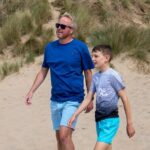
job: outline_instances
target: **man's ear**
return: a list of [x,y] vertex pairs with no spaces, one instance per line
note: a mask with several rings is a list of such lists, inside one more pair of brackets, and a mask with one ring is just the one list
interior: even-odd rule
[[73,29],[71,29],[71,34],[73,34]]

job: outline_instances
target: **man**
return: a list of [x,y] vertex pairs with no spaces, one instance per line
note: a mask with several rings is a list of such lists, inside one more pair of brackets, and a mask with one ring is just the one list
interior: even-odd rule
[[[91,69],[94,67],[86,44],[74,38],[73,37],[73,33],[76,28],[76,25],[73,18],[70,14],[66,13],[61,16],[56,24],[56,32],[58,40],[48,43],[45,49],[44,56],[43,64],[41,69],[37,75],[35,80],[29,92],[26,97],[26,104],[29,105],[31,104],[31,99],[34,93],[44,80],[50,68],[51,82],[52,86],[51,93],[51,113],[53,125],[54,130],[56,131],[56,135],[58,150],[74,150],[74,145],[72,141],[72,133],[75,128],[76,120],[72,126],[73,127],[68,127],[67,123],[69,119],[76,110],[84,98],[84,93],[83,72],[84,72],[87,90],[88,90],[91,82],[92,76]],[[87,107],[86,112],[89,112],[93,107],[93,102]]]

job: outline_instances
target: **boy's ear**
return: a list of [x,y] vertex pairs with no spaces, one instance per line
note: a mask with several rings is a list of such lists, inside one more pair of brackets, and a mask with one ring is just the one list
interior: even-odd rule
[[105,56],[108,62],[110,61],[110,55],[107,55]]

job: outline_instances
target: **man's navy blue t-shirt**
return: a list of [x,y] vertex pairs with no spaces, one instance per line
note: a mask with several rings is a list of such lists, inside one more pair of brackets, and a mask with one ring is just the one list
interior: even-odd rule
[[90,54],[86,45],[86,44],[76,39],[73,39],[70,43],[64,44],[60,44],[58,40],[48,43],[45,49],[44,57],[44,61],[43,62],[42,67],[46,68],[50,68],[51,81],[52,87],[51,91],[52,97],[51,95],[51,100],[59,102],[72,101],[76,101],[81,102],[84,98],[84,83],[83,70],[85,70],[94,68],[94,66],[90,56]]

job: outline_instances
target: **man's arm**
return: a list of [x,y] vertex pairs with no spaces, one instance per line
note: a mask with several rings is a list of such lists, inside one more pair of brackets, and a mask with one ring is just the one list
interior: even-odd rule
[[25,98],[25,102],[28,106],[29,105],[31,104],[31,100],[34,93],[44,80],[48,72],[48,70],[49,69],[45,68],[42,67],[41,69],[36,76],[36,77],[31,88]]
[[[92,72],[89,68],[89,70],[86,70],[84,71],[85,77],[86,86],[87,90],[87,94],[89,91],[92,80]],[[85,112],[87,113],[91,111],[93,108],[93,101],[91,101],[87,107]]]

